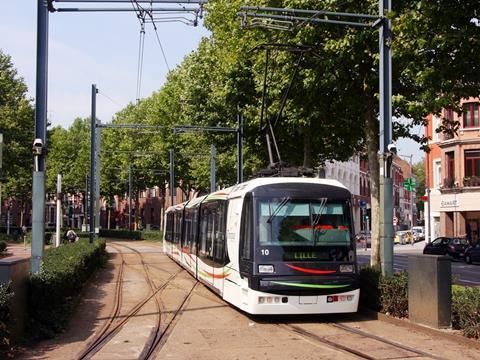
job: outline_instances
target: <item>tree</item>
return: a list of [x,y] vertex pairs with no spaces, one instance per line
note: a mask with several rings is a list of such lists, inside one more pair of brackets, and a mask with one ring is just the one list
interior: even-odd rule
[[0,50],[0,130],[3,134],[4,146],[3,150],[2,181],[4,185],[2,191],[2,197],[8,196],[12,197],[21,202],[22,216],[25,209],[25,207],[31,193],[32,185],[31,181],[33,169],[31,149],[31,145],[33,138],[34,129],[33,124],[34,110],[30,99],[26,98],[27,88],[22,78],[19,77],[17,71],[14,67],[10,57]]
[[417,210],[419,211],[423,211],[424,209],[424,201],[420,199],[424,196],[426,187],[425,168],[425,164],[424,160],[413,165],[413,171],[416,177],[416,182],[417,186],[416,193],[416,202]]
[[85,186],[85,179],[84,174],[89,173],[90,169],[90,119],[85,119],[77,118],[67,130],[59,126],[49,131],[48,136],[48,162],[46,184],[47,193],[56,193],[57,174],[62,174],[62,192],[75,194],[81,192]]

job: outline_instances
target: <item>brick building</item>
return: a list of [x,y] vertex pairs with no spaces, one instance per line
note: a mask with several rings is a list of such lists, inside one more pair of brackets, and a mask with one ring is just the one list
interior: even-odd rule
[[[478,242],[480,221],[480,119],[479,98],[462,99],[461,105],[464,111],[460,115],[448,109],[444,109],[441,116],[431,115],[427,117],[428,123],[425,134],[431,138],[429,145],[430,151],[426,159],[427,189],[430,188],[430,217],[426,216],[426,227],[430,229],[430,234],[432,239],[438,236],[462,236],[466,235],[474,242]],[[443,119],[450,121],[457,121],[461,124],[455,135],[446,134],[436,131],[442,124]]]

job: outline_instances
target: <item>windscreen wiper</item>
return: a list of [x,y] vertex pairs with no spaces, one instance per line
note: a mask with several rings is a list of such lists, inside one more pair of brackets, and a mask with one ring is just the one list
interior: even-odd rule
[[273,219],[286,204],[290,201],[290,197],[286,197],[282,199],[282,200],[275,209],[274,211],[269,218],[268,217],[267,223],[271,223]]
[[320,205],[318,213],[313,216],[315,216],[312,223],[312,228],[315,229],[316,225],[318,225],[319,222],[326,205],[327,199],[328,198],[322,198],[320,201]]

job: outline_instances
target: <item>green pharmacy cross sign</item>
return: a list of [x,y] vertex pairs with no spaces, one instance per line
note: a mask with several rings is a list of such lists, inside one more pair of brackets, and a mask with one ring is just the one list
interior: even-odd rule
[[409,191],[412,191],[415,186],[416,186],[416,182],[411,179],[413,178],[407,178],[406,181],[403,182],[403,186]]

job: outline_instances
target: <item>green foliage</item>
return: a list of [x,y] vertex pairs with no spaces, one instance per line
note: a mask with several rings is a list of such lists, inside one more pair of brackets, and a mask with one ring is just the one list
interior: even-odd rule
[[404,270],[403,272],[397,273],[391,277],[382,277],[380,283],[380,290],[381,296],[380,301],[382,305],[382,312],[399,318],[408,317],[408,274]]
[[425,163],[426,162],[422,161],[413,165],[413,171],[416,177],[417,188],[416,189],[416,204],[417,208],[419,211],[423,211],[424,207],[424,201],[420,200],[423,195],[424,197],[426,185],[425,168]]
[[89,172],[90,160],[90,119],[85,119],[77,118],[67,130],[57,126],[48,132],[48,145],[49,151],[47,172],[46,185],[47,192],[55,192],[58,173],[62,174],[62,191],[66,193],[78,193],[85,190],[85,173]]
[[0,253],[4,252],[5,250],[6,252],[7,247],[7,243],[5,241],[1,240],[0,241]]
[[458,286],[454,285],[452,288],[452,325],[454,329],[461,329],[466,337],[480,339],[480,289],[478,288]]
[[158,230],[152,230],[146,231],[148,230],[143,230],[141,233],[141,239],[145,240],[154,241],[163,241],[163,232]]
[[31,100],[26,98],[27,88],[22,78],[19,77],[17,71],[14,67],[10,57],[0,49],[0,130],[3,135],[4,146],[3,149],[3,159],[2,174],[4,178],[2,186],[3,197],[8,196],[16,197],[17,201],[27,202],[31,191],[31,176],[33,169],[33,164],[31,152],[31,145],[34,129],[33,125],[34,111]]
[[380,266],[376,266],[372,267],[368,266],[364,266],[360,268],[359,276],[360,288],[360,305],[376,311],[380,311],[382,307],[380,301],[381,297],[380,288],[380,283],[382,275]]
[[69,318],[78,301],[78,296],[84,283],[92,274],[97,269],[104,264],[107,258],[104,241],[97,241],[93,244],[89,244],[86,240],[81,240],[74,243],[63,245],[57,248],[51,248],[45,251],[42,268],[39,274],[31,275],[28,282],[29,287],[28,298],[29,323],[28,330],[32,338],[49,338],[65,328]]
[[100,229],[99,236],[103,238],[125,239],[136,240],[140,240],[141,238],[142,232],[140,231],[133,231],[118,229]]
[[9,302],[13,296],[13,292],[11,288],[11,282],[6,284],[0,284],[0,354],[8,352],[10,345],[10,335],[8,329],[8,324],[10,317]]
[[397,317],[408,317],[408,276],[406,272],[397,273],[392,277],[386,277],[382,275],[380,266],[373,267],[365,266],[360,269],[359,277],[360,285],[360,304],[368,308]]

